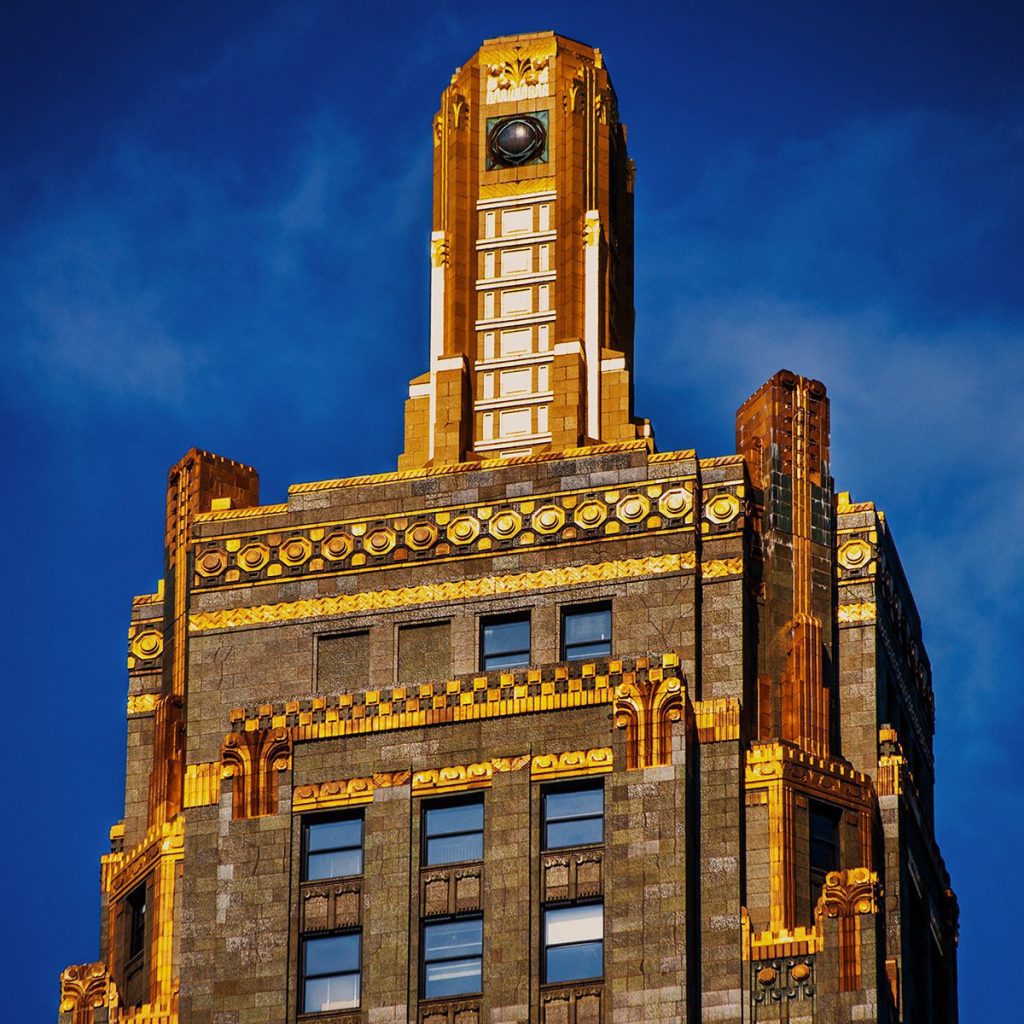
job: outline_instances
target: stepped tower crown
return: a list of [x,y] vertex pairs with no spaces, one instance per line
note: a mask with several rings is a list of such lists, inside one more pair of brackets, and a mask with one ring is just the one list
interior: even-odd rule
[[614,91],[600,51],[548,31],[486,40],[476,54],[453,74],[433,123],[434,171],[429,371],[411,382],[401,469],[450,464],[502,455],[534,454],[651,436],[649,425],[632,417],[633,295],[633,163],[629,158]]

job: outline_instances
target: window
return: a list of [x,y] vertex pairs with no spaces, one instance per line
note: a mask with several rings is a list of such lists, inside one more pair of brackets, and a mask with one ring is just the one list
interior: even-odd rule
[[481,620],[481,669],[485,671],[524,666],[530,663],[530,618],[528,614]]
[[611,655],[611,607],[607,604],[600,604],[563,609],[562,622],[562,658],[567,661],[607,657]]
[[312,881],[363,874],[363,818],[361,814],[350,814],[345,816],[314,819],[305,825],[304,848],[305,852],[303,881]]
[[451,669],[450,623],[445,622],[427,623],[400,627],[398,631],[398,685],[407,686],[426,681],[447,680]]
[[309,1013],[356,1008],[360,1002],[360,982],[361,936],[358,931],[321,937],[304,939],[302,945],[302,1012]]
[[434,998],[476,993],[481,991],[482,957],[482,917],[477,916],[426,923],[423,928],[423,998]]
[[838,833],[840,813],[839,809],[812,801],[809,806],[809,818],[811,907],[815,905],[825,882],[826,873],[839,869],[839,838]]
[[579,782],[548,787],[543,791],[544,848],[548,850],[574,846],[599,844],[603,842],[603,783]]
[[483,858],[483,797],[432,802],[424,805],[423,831],[424,835],[424,865],[429,866],[478,860]]
[[148,985],[146,961],[148,902],[147,882],[143,882],[128,893],[124,902],[123,926],[125,930],[123,936],[124,963],[122,989],[122,997],[126,1006],[136,1006],[146,1002]]
[[320,637],[317,644],[317,692],[361,692],[369,688],[370,668],[370,637],[368,631],[343,635]]
[[585,904],[551,908],[544,910],[544,980],[549,983],[568,982],[603,976],[603,903]]

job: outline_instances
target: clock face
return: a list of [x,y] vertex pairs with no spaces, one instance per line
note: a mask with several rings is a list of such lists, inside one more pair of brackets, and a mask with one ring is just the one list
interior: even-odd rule
[[487,169],[522,166],[547,160],[547,110],[533,114],[518,114],[488,120],[487,149]]

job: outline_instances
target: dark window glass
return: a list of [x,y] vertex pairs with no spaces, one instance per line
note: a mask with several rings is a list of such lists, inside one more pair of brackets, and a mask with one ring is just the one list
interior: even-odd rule
[[427,998],[446,997],[481,992],[482,934],[482,918],[470,917],[424,924],[423,933],[423,996]]
[[828,872],[839,870],[839,822],[841,813],[838,809],[825,804],[811,802],[809,806],[810,862],[811,906],[815,905]]
[[145,885],[140,885],[127,896],[127,904],[129,919],[127,951],[127,956],[129,960],[142,955],[145,948],[146,917],[147,909],[147,895]]
[[120,982],[122,1003],[128,1007],[138,1006],[147,1001],[149,984],[147,965],[148,919],[150,910],[147,883],[143,882],[129,892],[124,901],[124,912],[121,919],[123,931],[121,939],[124,960]]
[[305,938],[302,945],[303,976],[302,987],[302,1012],[311,1013],[359,1007],[361,974],[360,969],[361,935],[357,932],[326,936],[322,938]]
[[363,874],[363,819],[361,814],[334,818],[313,820],[306,824],[304,880],[310,881]]
[[481,796],[465,799],[424,804],[423,826],[424,838],[424,865],[435,865],[483,859],[483,801]]
[[481,668],[486,671],[507,668],[526,666],[530,661],[530,619],[528,614],[492,619],[484,619],[481,624]]
[[543,794],[544,844],[546,850],[572,846],[599,844],[603,842],[604,807],[602,782],[585,782],[546,787]]
[[544,980],[548,983],[574,981],[603,976],[603,903],[589,903],[548,909],[544,910]]
[[611,609],[608,604],[564,609],[562,619],[563,659],[567,661],[607,657],[611,655]]

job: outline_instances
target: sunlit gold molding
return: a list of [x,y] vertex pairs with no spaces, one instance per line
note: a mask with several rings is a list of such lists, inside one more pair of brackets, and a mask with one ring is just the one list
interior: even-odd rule
[[372,801],[374,792],[380,789],[406,785],[410,781],[411,771],[400,771],[389,773],[377,773],[371,776],[331,781],[322,783],[297,786],[293,789],[292,809],[295,813],[364,804]]
[[152,870],[156,863],[163,858],[177,860],[183,856],[184,840],[184,817],[180,815],[172,821],[150,828],[142,840],[129,850],[108,854],[101,857],[101,885],[103,892],[116,899],[122,896]]
[[555,191],[555,180],[552,176],[544,178],[534,178],[518,181],[482,183],[480,187],[479,198],[483,199],[515,197],[550,191]]
[[741,715],[741,706],[738,698],[718,698],[710,700],[693,702],[694,722],[697,732],[698,742],[705,743],[740,739]]
[[483,762],[416,771],[412,777],[412,792],[414,796],[428,795],[472,789],[491,785],[494,773],[522,770],[529,762],[529,755],[521,755],[513,757],[499,757]]
[[531,775],[533,779],[546,780],[585,775],[600,774],[610,772],[613,767],[613,753],[611,748],[595,748],[588,750],[569,751],[557,754],[546,754],[534,756],[531,763]]
[[795,840],[796,795],[800,793],[844,808],[857,815],[861,859],[868,860],[872,857],[871,838],[872,791],[870,778],[837,758],[819,756],[787,743],[754,743],[747,754],[745,784],[747,793],[763,792],[767,800],[770,858],[769,884],[770,902],[769,929],[777,933],[796,927]]
[[130,695],[127,700],[127,715],[131,716],[154,713],[161,699],[159,694],[144,693],[136,695]]
[[855,991],[861,988],[861,916],[878,914],[882,892],[877,873],[864,866],[841,871],[829,872],[815,910],[816,924],[820,932],[823,918],[838,919],[839,961],[840,991]]
[[185,771],[183,808],[213,805],[219,802],[223,769],[221,761],[188,764]]
[[742,557],[706,561],[701,563],[701,570],[702,578],[706,580],[738,575],[742,574],[744,561]]
[[103,1008],[113,1009],[119,1006],[118,992],[104,961],[90,964],[68,966],[61,974],[60,980],[61,988],[60,1013],[72,1013],[72,1024],[94,1024],[94,1009]]
[[278,579],[287,571],[289,580],[301,575],[336,575],[406,565],[410,550],[417,552],[417,560],[461,558],[494,550],[497,544],[528,547],[537,543],[538,532],[557,545],[587,543],[615,534],[688,530],[693,528],[693,477],[655,479],[592,490],[569,490],[545,495],[540,501],[530,495],[497,504],[463,504],[413,511],[375,518],[340,519],[308,524],[289,530],[270,528],[212,538],[201,538],[194,542],[194,587],[201,589],[259,585]]
[[678,659],[671,654],[662,657],[662,667],[650,669],[645,678],[633,673],[623,673],[622,681],[615,689],[615,725],[626,730],[627,769],[644,768],[671,763],[672,724],[681,720],[686,697],[684,684],[678,673]]
[[867,624],[876,622],[877,611],[875,602],[856,603],[839,605],[838,610],[838,622],[843,623],[854,623]]
[[242,819],[276,813],[278,804],[278,773],[291,769],[292,737],[288,729],[276,728],[271,730],[229,734],[225,739],[221,754],[223,778],[233,780],[233,818]]
[[[141,842],[129,850],[106,855],[101,858],[101,886],[108,899],[110,918],[109,934],[113,943],[118,942],[117,929],[119,902],[135,887],[144,882],[152,887],[151,966],[149,999],[127,1019],[140,1024],[177,1024],[177,981],[172,974],[174,907],[174,890],[178,863],[184,856],[185,817],[179,815],[172,820],[150,828]],[[118,1016],[111,1016],[111,1022],[123,1019]],[[91,1024],[91,1018],[84,1018]]]
[[817,928],[813,927],[798,926],[791,929],[781,928],[774,930],[770,929],[757,933],[751,933],[746,908],[743,908],[743,937],[742,944],[744,960],[766,960],[805,956],[820,952],[824,947],[823,936]]
[[402,588],[198,613],[190,616],[189,627],[192,632],[229,629],[309,618],[317,618],[425,604],[446,603],[476,598],[497,597],[534,590],[624,579],[640,578],[693,569],[695,562],[693,551],[675,554],[623,560],[498,576],[492,576]]
[[127,667],[130,672],[160,671],[160,659],[164,649],[164,641],[163,632],[158,620],[142,620],[134,623],[130,626],[128,634],[129,644],[129,651],[127,659]]
[[647,451],[651,462],[665,462],[694,458],[693,450],[653,454],[653,441],[648,438],[616,442],[528,455],[488,459],[431,467],[401,470],[384,473],[295,484],[289,486],[289,495],[300,494],[341,488],[392,483],[397,481],[449,475],[518,465],[539,463],[597,456],[630,451]]

